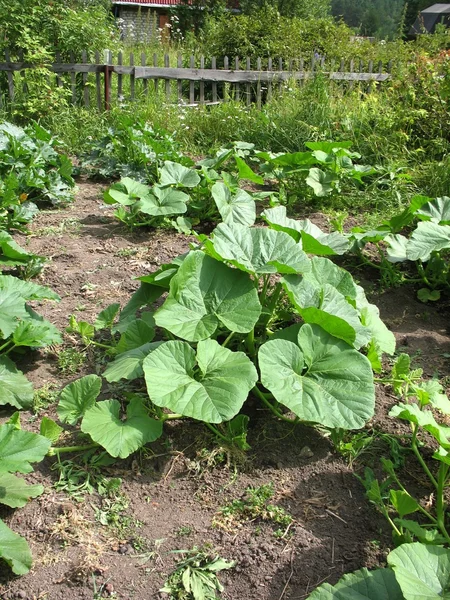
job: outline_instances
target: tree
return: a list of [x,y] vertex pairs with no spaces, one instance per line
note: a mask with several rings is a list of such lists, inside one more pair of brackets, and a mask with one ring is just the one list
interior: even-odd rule
[[311,18],[322,18],[330,15],[331,9],[331,4],[330,0],[319,0],[315,1],[309,0],[277,0],[270,2],[267,0],[240,0],[239,6],[243,14],[250,15],[265,8],[272,8],[276,9],[280,16],[290,17]]

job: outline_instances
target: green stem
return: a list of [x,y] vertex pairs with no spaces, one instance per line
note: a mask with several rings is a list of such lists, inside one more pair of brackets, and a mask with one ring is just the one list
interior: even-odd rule
[[271,296],[270,295],[270,300],[267,306],[269,310],[270,314],[272,314],[274,310],[275,309],[280,295],[282,291],[282,285],[279,281],[275,287],[273,292]]
[[246,341],[247,350],[251,356],[255,356],[256,355],[256,351],[254,339],[254,328],[248,333]]
[[93,444],[75,446],[55,447],[51,447],[47,455],[52,456],[56,454],[58,455],[62,453],[68,453],[83,452],[95,448],[100,447],[100,445],[96,443],[91,443]]
[[253,391],[259,398],[263,403],[266,406],[270,409],[273,414],[282,420],[292,424],[296,424],[300,421],[299,417],[292,419],[286,417],[273,406],[272,403],[267,400],[265,396],[259,389],[255,384]]
[[264,281],[262,290],[260,296],[260,302],[262,306],[264,306],[267,294],[268,287],[270,280],[270,274],[269,276],[268,274],[263,276],[263,281]]
[[204,424],[218,437],[223,440],[227,442],[229,442],[229,439],[219,431],[216,427],[209,423],[205,422]]
[[102,348],[107,350],[111,350],[113,346],[108,345],[92,340],[91,339],[91,343],[97,347]]
[[413,425],[413,436],[411,440],[411,447],[417,459],[433,485],[438,490],[438,483],[435,478],[432,474],[421,455],[418,449],[416,440],[417,436],[418,429],[418,425]]
[[430,287],[432,287],[432,285],[429,281],[427,277],[421,261],[420,260],[420,259],[416,261],[416,264],[418,272],[421,277],[423,282]]
[[[437,519],[435,518],[425,509],[418,503],[418,510],[428,518],[430,522],[434,524],[435,525],[437,525]],[[400,488],[400,489],[406,493],[410,496],[411,496],[408,491],[403,485],[394,472],[393,475],[395,481]]]
[[184,418],[184,415],[175,413],[176,414],[164,414],[159,418],[164,422],[170,420],[178,420]]
[[6,342],[1,346],[0,347],[0,352],[2,352],[8,345],[12,343],[12,340],[9,340]]
[[227,337],[222,344],[222,347],[227,347],[228,343],[230,342],[233,337],[235,333],[236,332],[231,332]]
[[447,478],[449,466],[441,462],[438,473],[438,482],[436,498],[436,507],[437,523],[440,530],[446,539],[448,544],[450,542],[450,538],[447,532],[445,525],[445,512],[444,491],[445,483]]

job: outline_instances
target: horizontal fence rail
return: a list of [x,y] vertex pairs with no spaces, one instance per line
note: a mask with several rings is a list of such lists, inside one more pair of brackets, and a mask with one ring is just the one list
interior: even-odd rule
[[[242,60],[236,58],[231,61],[228,57],[209,59],[177,56],[176,65],[171,65],[169,55],[164,56],[162,65],[158,64],[158,56],[154,54],[151,62],[143,52],[137,61],[132,53],[128,57],[128,64],[124,64],[124,55],[119,51],[115,65],[111,51],[105,51],[102,62],[98,51],[89,62],[87,51],[82,51],[80,63],[71,54],[69,62],[65,62],[57,55],[57,62],[45,67],[56,75],[51,85],[66,89],[70,102],[88,107],[95,103],[99,110],[110,109],[113,98],[122,103],[155,94],[160,94],[165,102],[191,106],[215,104],[229,100],[245,101],[247,105],[254,103],[260,106],[290,82],[301,85],[307,80],[320,75],[333,81],[345,83],[348,87],[361,86],[364,91],[371,91],[374,83],[390,79],[391,63],[384,65],[381,61],[375,66],[371,60],[364,66],[361,60],[341,61],[338,68],[333,60],[327,65],[323,57],[312,56],[308,61],[301,58],[287,61],[259,58],[252,62],[249,58]],[[11,60],[10,53],[6,50],[4,62],[0,62],[0,105],[14,102],[17,96],[28,94],[27,76],[37,66],[22,60],[20,55]]]

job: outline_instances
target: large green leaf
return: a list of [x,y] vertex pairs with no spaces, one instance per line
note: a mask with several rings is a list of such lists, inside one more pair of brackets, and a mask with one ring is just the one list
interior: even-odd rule
[[286,233],[265,228],[250,228],[242,225],[220,223],[213,233],[212,243],[218,255],[238,268],[253,274],[259,275],[267,273],[303,273],[311,270],[310,261],[299,245]]
[[126,413],[126,420],[122,420],[120,416],[120,403],[116,400],[107,400],[97,403],[87,410],[81,424],[81,430],[90,435],[93,440],[101,445],[113,457],[125,458],[146,444],[155,440],[162,435],[162,422],[149,417],[148,413],[141,399],[134,397],[128,405]]
[[32,564],[32,557],[30,549],[25,539],[15,533],[0,519],[0,556],[11,568],[16,575],[23,575],[29,572]]
[[13,424],[0,425],[0,473],[11,472],[29,473],[33,470],[30,463],[41,461],[46,455],[51,444],[50,440],[40,435],[36,434],[16,428]]
[[187,257],[170,283],[170,293],[162,306],[155,314],[156,325],[167,329],[174,334],[189,341],[198,341],[212,336],[220,325],[233,332],[246,333],[252,330],[260,316],[261,310],[256,288],[248,275],[219,262],[200,251],[192,251]]
[[283,231],[287,233],[297,241],[302,240],[302,246],[304,251],[308,253],[321,256],[334,255],[342,255],[349,249],[350,243],[348,239],[338,232],[334,232],[327,234],[309,220],[307,219],[300,221],[287,217],[285,205],[265,210],[262,214],[263,218],[269,223],[271,228],[279,231]]
[[270,340],[261,346],[258,355],[262,384],[273,394],[277,401],[286,406],[304,421],[315,422],[331,428],[357,429],[362,427],[368,419],[373,416],[375,397],[372,370],[367,358],[340,340],[336,339],[317,326],[304,325],[300,330],[297,344],[282,339]]
[[196,355],[188,343],[179,341],[170,341],[163,344],[144,360],[143,366],[148,393],[153,403],[189,417],[211,423],[218,423],[232,419],[238,413],[258,378],[255,367],[243,352],[234,352],[221,346],[213,339],[198,342]]
[[7,356],[0,356],[0,387],[1,391],[0,400],[0,405],[5,404],[9,404],[20,409],[29,407],[32,403],[34,394],[32,384],[23,374]]
[[30,498],[36,498],[44,492],[44,487],[41,485],[29,485],[22,479],[10,473],[0,473],[0,504],[4,504],[12,508],[17,508],[25,506],[25,505]]
[[430,201],[422,205],[421,208],[416,211],[416,215],[423,220],[430,220],[436,223],[441,224],[450,225],[450,197],[444,196]]
[[355,307],[357,294],[357,288],[350,274],[346,271],[338,267],[327,258],[314,257],[311,261],[312,270],[303,276],[287,275],[282,279],[282,283],[290,299],[305,322],[319,325],[333,336],[337,337],[358,348],[370,342],[371,336],[370,330],[362,325],[359,313]]
[[125,177],[118,183],[112,185],[111,188],[104,193],[104,199],[105,203],[110,204],[118,203],[124,206],[132,206],[136,201],[138,199],[144,198],[150,194],[150,188],[146,185],[127,177]]
[[96,375],[92,374],[83,377],[69,384],[62,390],[59,403],[57,408],[57,412],[61,422],[75,425],[80,418],[84,415],[87,409],[93,406],[100,392],[102,384],[101,378]]
[[35,348],[44,347],[53,344],[59,344],[63,341],[61,335],[58,329],[51,323],[45,320],[29,320],[25,321],[21,321],[15,329],[13,333],[12,340],[16,346],[37,347]]
[[26,281],[10,275],[0,275],[0,290],[17,293],[26,301],[47,299],[59,301],[61,297],[49,288],[37,284],[30,281]]
[[407,244],[407,260],[415,260],[428,261],[432,252],[450,248],[450,225],[441,225],[431,222],[420,222],[417,227],[413,232]]
[[172,188],[162,188],[155,185],[152,189],[152,193],[142,198],[139,203],[139,210],[143,213],[153,216],[161,216],[186,213],[187,208],[187,203],[189,200],[189,196],[183,192]]
[[134,292],[126,306],[122,310],[119,317],[119,321],[113,329],[113,332],[117,331],[122,332],[126,331],[130,324],[134,322],[136,318],[136,311],[155,302],[164,292],[164,288],[159,286],[144,282],[142,282],[139,288]]
[[[127,352],[136,348],[138,348],[152,341],[155,334],[154,328],[142,319],[136,319],[135,321],[131,322],[127,329],[123,333],[116,347],[116,352],[119,353]],[[153,313],[147,312],[143,314],[147,317],[151,315]]]
[[403,262],[407,260],[407,255],[408,239],[404,236],[400,234],[390,234],[385,237],[385,241],[388,245],[387,251],[387,255],[388,261],[394,263]]
[[443,448],[450,449],[450,427],[440,425],[436,420],[432,412],[428,410],[420,410],[419,406],[415,404],[406,404],[400,403],[392,408],[389,415],[418,425],[433,436]]
[[450,598],[450,550],[439,546],[427,545],[416,542],[411,544],[404,544],[392,551],[387,558],[388,564],[394,571],[398,583],[406,600],[439,600],[443,598]]
[[28,252],[17,244],[12,237],[5,231],[0,231],[0,264],[12,266],[26,264],[33,255]]
[[374,571],[368,571],[365,567],[363,569],[344,575],[335,586],[325,583],[315,590],[308,598],[308,600],[404,600],[401,590],[391,569],[378,569]]
[[315,167],[310,169],[306,182],[310,187],[312,187],[316,196],[321,197],[328,195],[333,191],[333,185],[332,185],[336,178],[334,174],[329,172],[325,172],[318,168]]
[[238,179],[245,179],[257,184],[262,185],[264,184],[264,180],[261,176],[256,174],[246,162],[239,156],[236,155],[234,156],[236,164],[238,168]]
[[109,364],[103,375],[108,382],[116,382],[122,379],[133,380],[143,376],[143,369],[142,367],[143,361],[147,355],[158,347],[162,342],[150,342],[121,354],[116,357],[114,361]]
[[249,226],[253,225],[256,219],[256,205],[251,195],[247,192],[240,189],[233,195],[229,188],[222,182],[217,182],[212,186],[211,193],[224,223],[236,223]]
[[196,187],[200,182],[200,177],[194,169],[186,167],[178,163],[169,161],[165,161],[164,166],[160,171],[160,183],[162,186],[175,185],[190,188]]
[[10,336],[18,325],[19,320],[28,319],[29,315],[26,310],[25,301],[18,293],[0,289],[0,337],[6,338]]

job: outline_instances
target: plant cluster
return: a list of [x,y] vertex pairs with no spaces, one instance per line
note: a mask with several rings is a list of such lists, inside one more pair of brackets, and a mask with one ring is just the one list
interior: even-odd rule
[[275,533],[275,535],[282,535],[285,531],[293,522],[293,517],[285,511],[282,507],[274,505],[270,501],[274,495],[274,488],[272,483],[268,483],[260,486],[256,488],[248,487],[245,492],[242,498],[234,500],[222,507],[214,519],[213,524],[217,527],[232,531],[236,528],[236,522],[243,521],[262,521],[269,522],[282,526]]
[[157,168],[163,164],[166,160],[179,162],[189,166],[194,162],[183,155],[174,135],[163,129],[149,124],[134,117],[127,117],[119,120],[114,126],[109,128],[107,134],[97,141],[92,141],[81,159],[82,169],[91,177],[99,177],[107,179],[122,177],[134,178],[139,181],[154,180],[157,174]]
[[183,550],[175,551],[183,557],[177,564],[175,569],[166,582],[164,586],[160,591],[168,594],[170,600],[217,600],[216,592],[222,592],[224,589],[217,577],[217,573],[224,570],[231,569],[235,563],[224,559],[219,556],[215,556],[206,550],[195,548],[191,550]]
[[[450,479],[450,461],[447,455],[450,448],[448,436],[448,427],[445,422],[450,412],[450,402],[444,393],[441,384],[436,380],[421,381],[422,369],[411,369],[409,355],[401,354],[395,362],[390,376],[380,380],[386,384],[391,385],[394,391],[402,400],[391,409],[390,416],[408,422],[411,428],[411,435],[404,437],[405,448],[413,454],[432,488],[434,501],[426,505],[409,492],[402,482],[400,472],[390,459],[382,459],[384,478],[379,482],[371,469],[366,468],[364,476],[361,480],[365,487],[369,499],[387,519],[393,530],[394,541],[398,544],[417,540],[425,544],[450,544],[446,512],[446,501],[445,492]],[[417,520],[404,517],[414,514],[418,516]],[[432,450],[429,439],[432,439],[435,446]]]
[[[383,279],[392,285],[403,281],[423,285],[417,292],[419,300],[425,302],[439,300],[441,291],[447,291],[450,283],[449,275],[448,251],[450,247],[450,198],[446,196],[434,199],[424,196],[414,196],[409,206],[401,213],[382,223],[378,228],[371,230],[354,229],[353,234],[353,250],[362,258],[365,263],[380,269]],[[363,252],[367,244],[375,246],[378,252],[379,262],[374,262]],[[414,266],[416,273],[410,274],[409,266]],[[408,237],[400,233],[407,230]],[[407,266],[401,271],[400,266]]]
[[0,275],[0,381],[2,388],[0,404],[8,404],[20,409],[32,406],[34,397],[32,385],[16,367],[10,357],[14,353],[21,353],[27,348],[40,348],[61,342],[61,336],[57,328],[38,314],[29,306],[28,302],[34,300],[48,300],[59,301],[59,296],[50,289],[28,281],[24,281],[9,275]]
[[[32,463],[39,462],[46,456],[52,441],[45,436],[47,432],[45,422],[41,426],[41,436],[21,429],[19,413],[14,413],[8,422],[0,426],[0,485],[2,492],[0,498],[0,504],[13,508],[23,507],[30,498],[34,498],[44,493],[44,487],[40,485],[29,485],[15,473],[26,474],[33,471]],[[11,530],[4,522],[0,519],[0,556],[11,568],[16,575],[23,575],[30,570],[32,562],[31,552],[26,540]]]
[[[373,367],[378,369],[383,353],[394,353],[394,338],[381,321],[377,308],[367,301],[363,289],[354,282],[350,274],[327,258],[340,252],[346,241],[340,234],[327,235],[307,222],[288,220],[284,206],[266,210],[263,215],[269,227],[253,227],[256,211],[254,201],[234,202],[231,196],[223,213],[224,219],[209,236],[198,236],[198,243],[186,254],[141,278],[141,286],[121,312],[116,304],[103,311],[94,325],[71,318],[70,330],[78,333],[86,345],[93,343],[114,357],[103,374],[107,382],[134,381],[131,394],[121,402],[116,399],[96,401],[101,389],[101,378],[96,375],[87,376],[69,385],[62,394],[59,409],[60,417],[73,425],[82,417],[81,429],[113,456],[125,457],[161,435],[164,420],[188,417],[203,421],[219,438],[245,447],[245,429],[249,417],[240,413],[246,400],[259,401],[279,418],[318,424],[328,428],[358,429],[374,414]],[[152,307],[166,292],[168,296],[156,310]],[[107,337],[100,341],[96,337],[102,329],[107,329]],[[141,385],[144,376],[146,393]]]
[[38,211],[38,203],[47,203],[55,207],[72,201],[75,183],[72,177],[72,164],[68,157],[56,151],[57,140],[37,123],[33,123],[24,129],[4,121],[0,126],[0,229],[13,229],[26,230],[27,225]]
[[[351,142],[310,142],[305,144],[309,150],[304,152],[274,154],[256,151],[253,144],[235,141],[230,148],[220,148],[213,158],[201,160],[195,165],[187,158],[182,163],[165,160],[156,170],[156,176],[148,174],[146,179],[156,183],[151,187],[125,176],[104,194],[106,204],[120,204],[114,215],[128,226],[154,226],[169,223],[182,232],[189,233],[195,223],[222,218],[226,223],[229,218],[231,207],[239,205],[243,213],[240,222],[246,225],[255,221],[254,202],[270,195],[273,204],[287,202],[284,185],[295,182],[297,188],[320,197],[336,194],[349,185],[360,186],[364,184],[363,178],[377,174],[378,170],[370,166],[355,164],[354,160],[361,158],[360,154],[350,151]],[[275,178],[279,184],[279,192],[249,192],[239,187],[242,180],[261,185],[268,179],[272,184]],[[188,218],[178,218],[173,222],[168,216],[187,214]],[[183,187],[189,194],[182,192]]]

